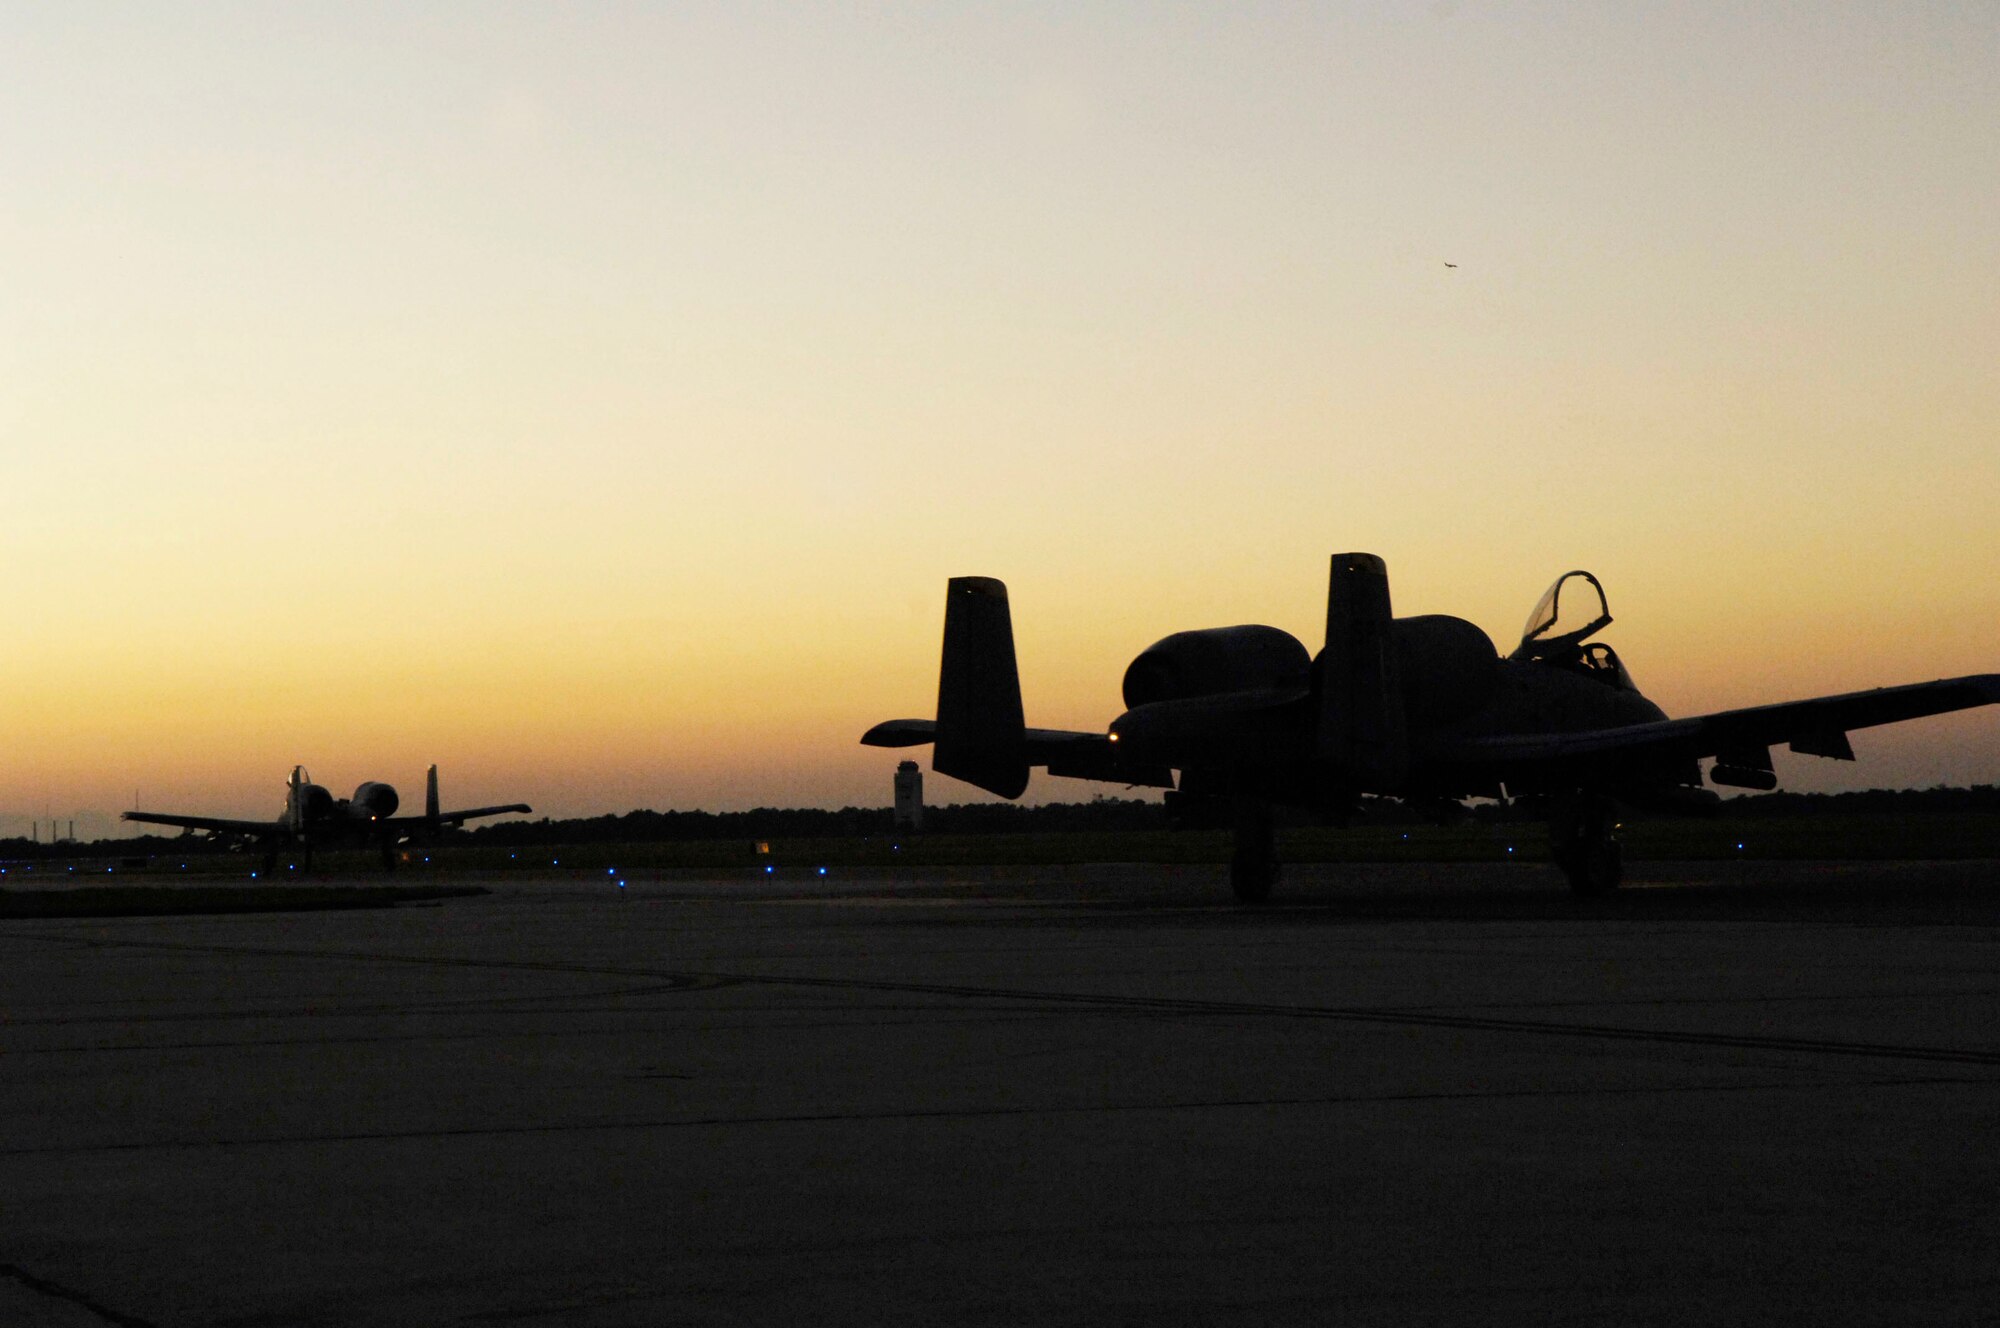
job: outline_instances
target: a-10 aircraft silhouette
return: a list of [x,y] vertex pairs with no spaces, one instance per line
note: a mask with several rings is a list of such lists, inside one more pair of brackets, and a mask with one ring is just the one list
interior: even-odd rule
[[400,803],[397,791],[387,783],[372,780],[359,785],[350,799],[337,799],[326,788],[311,782],[303,766],[295,766],[288,781],[285,811],[276,821],[237,820],[134,810],[122,814],[127,821],[166,825],[264,847],[263,872],[268,876],[281,852],[296,852],[302,859],[299,869],[310,872],[314,848],[375,847],[380,852],[383,871],[394,871],[396,848],[406,840],[434,837],[441,829],[456,828],[472,818],[532,811],[526,803],[444,812],[440,810],[436,765],[427,771],[425,813],[421,816],[395,816]]
[[1503,658],[1478,626],[1450,615],[1392,617],[1386,564],[1373,554],[1353,553],[1333,557],[1324,647],[1317,656],[1280,628],[1250,625],[1174,633],[1139,654],[1123,675],[1124,712],[1102,733],[1025,728],[1006,587],[995,578],[965,577],[949,580],[936,718],[890,720],[867,731],[861,742],[890,748],[934,742],[933,768],[1009,799],[1020,796],[1035,765],[1059,775],[1170,789],[1168,799],[1231,808],[1236,834],[1230,880],[1239,899],[1267,899],[1278,874],[1273,808],[1281,803],[1342,816],[1368,794],[1439,807],[1475,797],[1537,798],[1549,808],[1553,856],[1576,892],[1595,895],[1615,888],[1623,875],[1615,806],[1680,811],[1715,805],[1698,761],[1715,758],[1707,778],[1720,785],[1766,790],[1777,786],[1769,748],[1782,742],[1798,753],[1852,761],[1851,730],[2000,702],[2000,674],[1977,675],[1672,719],[1642,695],[1610,645],[1588,639],[1612,621],[1600,583],[1587,571],[1566,572],[1541,597],[1514,651]]

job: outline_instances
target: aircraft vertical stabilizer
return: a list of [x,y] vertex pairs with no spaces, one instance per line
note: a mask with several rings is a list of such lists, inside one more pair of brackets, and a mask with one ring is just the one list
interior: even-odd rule
[[441,811],[438,782],[437,766],[433,764],[428,768],[426,789],[425,816],[426,820],[434,824],[438,821]]
[[1374,554],[1352,553],[1332,557],[1316,748],[1320,757],[1333,764],[1341,779],[1357,786],[1381,790],[1398,788],[1407,777],[1409,764],[1406,720],[1395,651],[1386,563]]
[[1010,799],[1022,795],[1028,782],[1024,716],[1006,587],[999,579],[960,576],[949,581],[936,716],[933,769]]

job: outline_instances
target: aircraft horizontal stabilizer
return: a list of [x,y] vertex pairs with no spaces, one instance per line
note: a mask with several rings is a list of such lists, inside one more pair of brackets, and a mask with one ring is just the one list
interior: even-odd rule
[[868,730],[860,740],[862,745],[882,747],[902,747],[926,744],[934,740],[937,726],[934,720],[914,719],[897,719],[879,723]]
[[[1150,787],[1173,788],[1172,771],[1165,766],[1128,760],[1107,734],[1031,728],[1023,731],[1022,750],[1027,766],[1047,768],[1050,774]],[[861,744],[880,747],[907,747],[933,742],[938,727],[933,720],[899,719],[876,724],[863,735]]]
[[1135,761],[1124,755],[1107,735],[1063,733],[1056,737],[1056,731],[1030,729],[1028,733],[1027,750],[1030,764],[1044,767],[1052,775],[1167,789],[1176,787],[1171,767],[1156,763]]

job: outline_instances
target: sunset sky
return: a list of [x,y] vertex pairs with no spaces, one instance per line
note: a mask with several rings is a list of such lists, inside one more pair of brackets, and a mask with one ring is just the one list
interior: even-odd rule
[[[896,754],[856,745],[873,721],[931,713],[945,578],[975,572],[1010,583],[1030,722],[1101,729],[1130,656],[1174,629],[1267,621],[1318,644],[1330,553],[1366,549],[1388,560],[1397,611],[1459,613],[1509,647],[1537,594],[1563,569],[1595,570],[1619,620],[1605,635],[1671,715],[2000,668],[2000,9],[1988,4],[1221,5],[0,4],[0,552],[13,581],[0,660],[0,834],[36,818],[131,807],[275,816],[293,762],[339,791],[381,777],[415,799],[434,760],[450,804],[524,800],[557,817],[653,808],[886,803]],[[1856,733],[1856,766],[1779,755],[1790,788],[2000,782],[2000,710]],[[1037,799],[1104,790],[1037,776]],[[932,775],[932,801],[979,796]]]

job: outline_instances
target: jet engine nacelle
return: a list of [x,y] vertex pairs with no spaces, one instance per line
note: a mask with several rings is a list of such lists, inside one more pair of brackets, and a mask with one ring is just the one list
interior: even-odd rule
[[357,815],[375,818],[386,818],[393,815],[399,806],[399,798],[395,789],[386,783],[370,781],[361,785],[355,791],[351,805]]
[[1490,700],[1500,672],[1499,658],[1490,638],[1477,625],[1450,615],[1427,615],[1393,620],[1391,628],[1396,650],[1402,697],[1410,723],[1421,728],[1457,723],[1480,711]]
[[299,796],[302,816],[306,822],[321,820],[333,813],[335,798],[325,787],[314,784],[306,784],[301,787]]
[[1127,710],[1152,703],[1266,688],[1305,688],[1310,683],[1311,659],[1305,646],[1287,632],[1267,625],[1242,625],[1230,627],[1180,632],[1166,637],[1143,652],[1128,667],[1121,686]]

